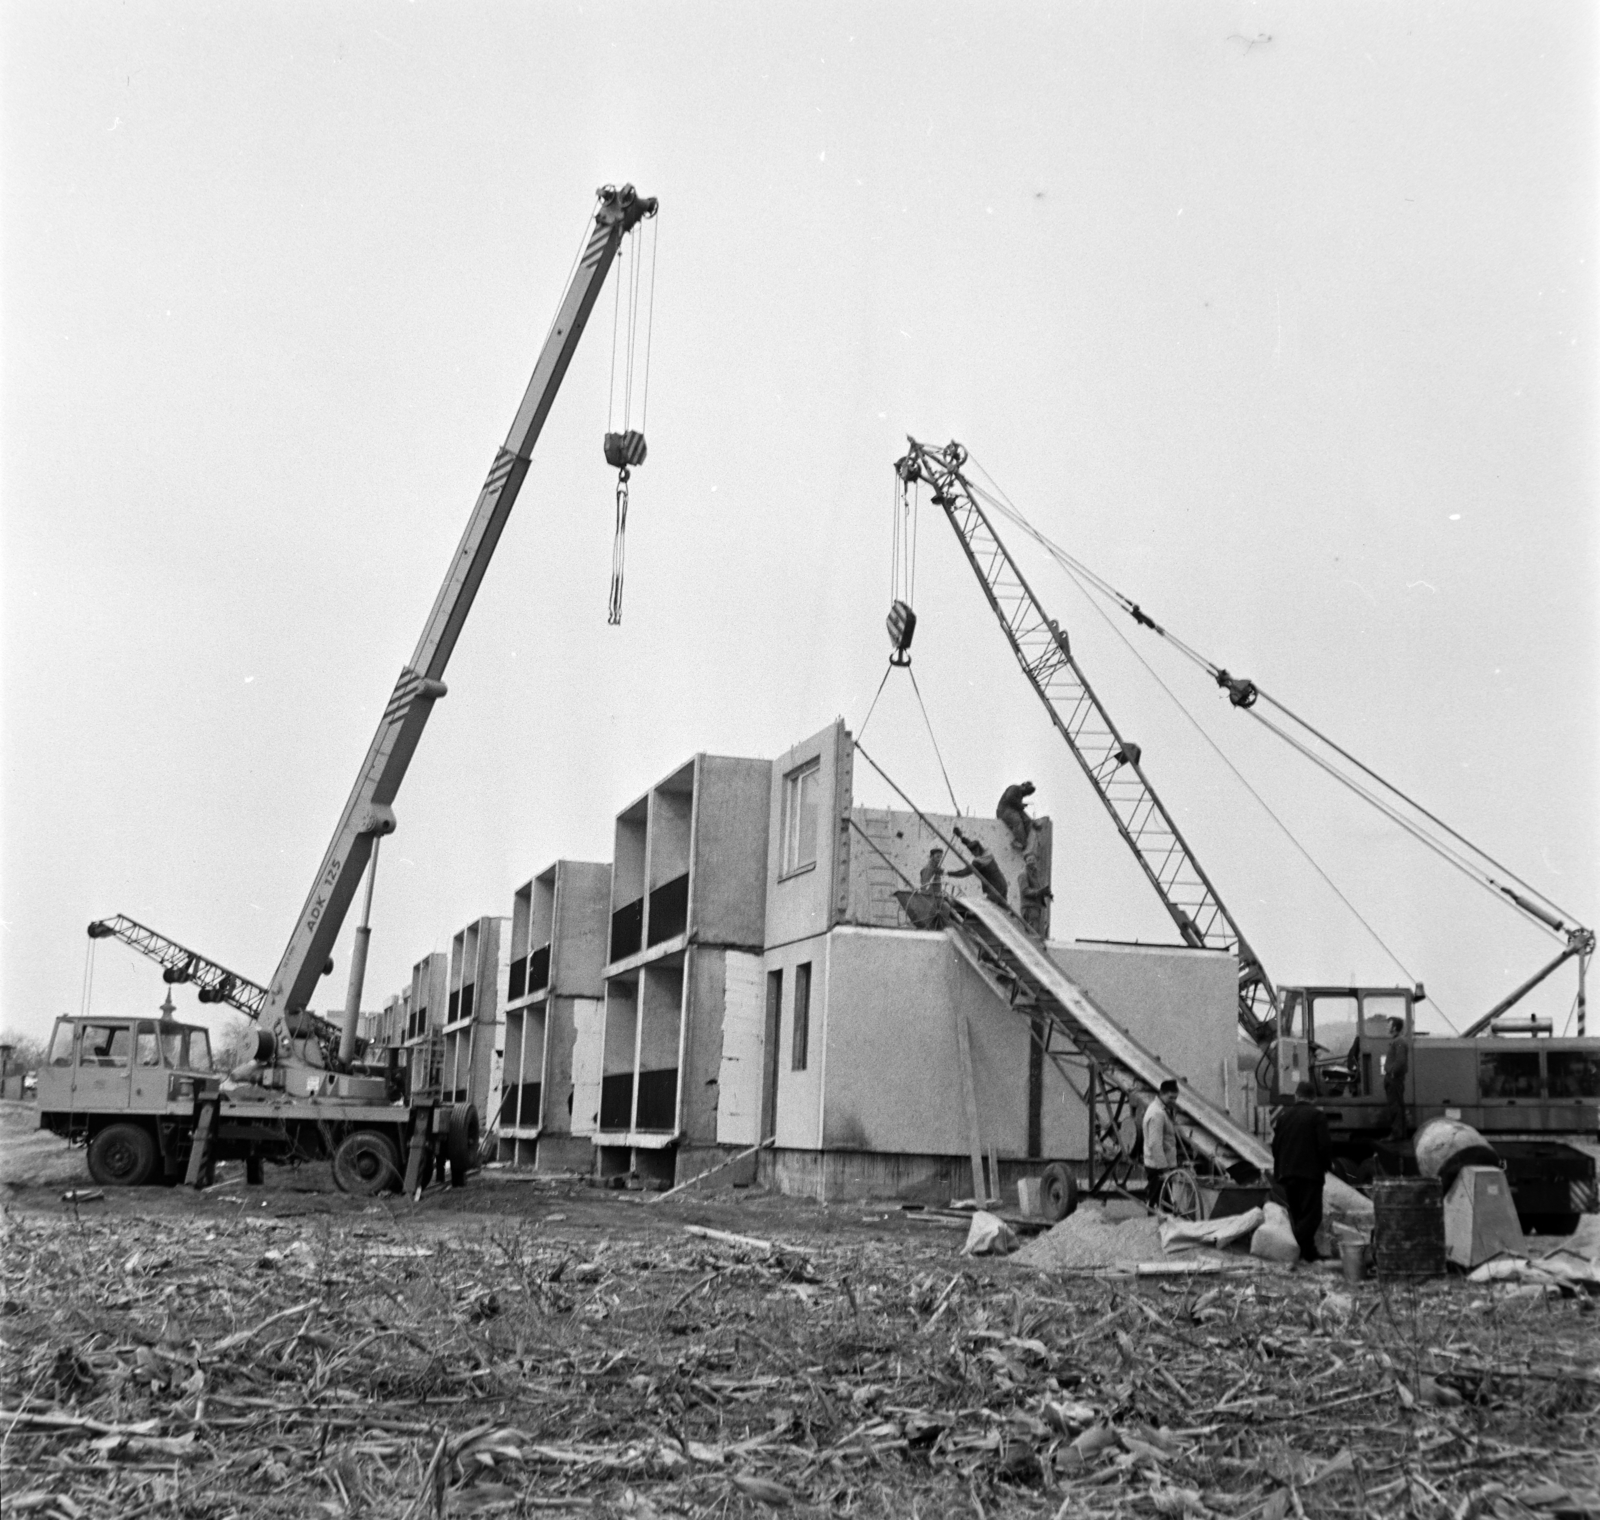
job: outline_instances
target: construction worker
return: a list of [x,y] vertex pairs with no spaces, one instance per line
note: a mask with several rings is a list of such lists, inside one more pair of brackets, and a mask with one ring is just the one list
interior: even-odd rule
[[956,828],[955,835],[971,854],[971,866],[949,871],[948,876],[954,878],[976,875],[983,883],[986,894],[1003,907],[1008,903],[1009,883],[994,856],[980,839],[969,837]]
[[1020,852],[1026,852],[1034,827],[1034,821],[1026,812],[1026,799],[1037,789],[1030,780],[1008,786],[1002,794],[997,806],[996,817],[1010,829],[1014,848]]
[[932,894],[942,893],[944,885],[944,873],[942,863],[945,853],[943,847],[930,848],[928,859],[922,868],[920,874],[920,886],[922,891]]
[[1404,1020],[1396,1017],[1389,1020],[1390,1043],[1384,1062],[1384,1090],[1387,1101],[1391,1140],[1400,1141],[1407,1137],[1408,1131],[1405,1091],[1409,1065],[1409,1043],[1406,1037]]
[[1020,880],[1019,891],[1022,918],[1029,930],[1042,938],[1044,931],[1044,920],[1048,903],[1053,899],[1053,894],[1040,869],[1036,851],[1029,851],[1025,858],[1025,870]]
[[1296,1087],[1294,1104],[1278,1113],[1273,1130],[1274,1175],[1285,1191],[1291,1224],[1302,1259],[1313,1263],[1320,1257],[1314,1240],[1322,1222],[1324,1180],[1332,1159],[1332,1142],[1326,1115],[1313,1104],[1314,1088],[1310,1081],[1302,1081]]
[[1167,1174],[1178,1166],[1177,1133],[1173,1118],[1176,1109],[1179,1089],[1177,1081],[1169,1078],[1161,1081],[1158,1097],[1147,1105],[1142,1121],[1142,1164],[1145,1172],[1147,1205],[1153,1211],[1158,1209],[1162,1186]]

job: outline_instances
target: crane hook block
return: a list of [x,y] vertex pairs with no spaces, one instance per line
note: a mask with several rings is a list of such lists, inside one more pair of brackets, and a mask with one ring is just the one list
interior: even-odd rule
[[891,662],[895,664],[910,664],[909,652],[917,622],[916,614],[907,602],[897,599],[892,604],[886,620],[886,626],[891,642]]
[[613,468],[624,469],[641,465],[645,460],[647,452],[646,438],[640,430],[630,430],[619,433],[609,432],[604,435],[604,456],[607,464]]

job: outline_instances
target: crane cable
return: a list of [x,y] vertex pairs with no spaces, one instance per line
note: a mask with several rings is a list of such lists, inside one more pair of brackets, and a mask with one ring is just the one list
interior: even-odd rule
[[96,941],[92,936],[88,942],[80,1004],[80,1016],[87,1016],[91,1010],[93,978],[94,973]]
[[[1109,616],[1089,594],[1079,575],[1100,587],[1106,584],[1086,567],[1081,567],[1063,550],[1056,556],[1062,568],[1084,596],[1088,604],[1141,665],[1179,711],[1327,886],[1408,980],[1414,984],[1419,980],[1376,929],[1332,879],[1284,820],[1272,808]],[[991,504],[1050,550],[1057,548],[1030,526],[1013,507],[986,492],[978,492]],[[1447,1013],[1440,1007],[1441,1016],[1451,1023]]]
[[[636,241],[638,225],[627,233],[616,257],[624,265],[615,282],[605,457],[618,471],[615,499],[616,509],[611,580],[608,601],[608,624],[614,626],[621,623],[625,554],[625,537],[632,467],[644,461],[651,355],[653,343],[653,314],[659,234],[652,215],[650,278],[644,309],[643,370],[640,387],[641,403],[638,428],[634,430],[632,405],[639,345],[643,262]],[[617,356],[624,285],[627,289],[627,324],[620,383]],[[619,388],[621,393],[621,430],[614,430]]]
[[1248,681],[1239,681],[1154,620],[1139,605],[1030,524],[977,461],[971,461],[993,488],[975,492],[1041,547],[1065,571],[1087,583],[1137,622],[1153,631],[1230,692],[1230,700],[1357,795],[1368,802],[1502,903],[1508,903],[1532,922],[1559,939],[1562,929],[1535,906],[1524,902],[1465,855],[1406,819],[1390,804],[1345,775],[1308,747],[1253,710],[1258,696],[1407,805],[1544,904],[1554,915],[1577,924],[1577,919],[1542,891],[1529,883],[1257,685]]
[[[915,489],[896,480],[891,490],[891,604],[914,603],[920,505],[920,488]],[[897,667],[906,669],[956,817],[962,815],[922,693],[911,666],[909,654],[902,654],[901,658],[891,657],[864,719],[857,730],[857,741],[863,736],[890,675]]]

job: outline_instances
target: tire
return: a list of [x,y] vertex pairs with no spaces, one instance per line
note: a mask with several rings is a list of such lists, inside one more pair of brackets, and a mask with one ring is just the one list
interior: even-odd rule
[[88,1147],[88,1169],[93,1180],[103,1186],[139,1186],[148,1181],[158,1161],[157,1145],[153,1136],[138,1124],[117,1123],[100,1130]]
[[333,1180],[341,1190],[354,1196],[370,1196],[400,1187],[402,1181],[397,1150],[389,1138],[378,1130],[362,1129],[349,1134],[336,1149],[332,1164]]
[[1159,1202],[1160,1210],[1180,1219],[1194,1221],[1201,1219],[1203,1214],[1203,1204],[1197,1179],[1192,1171],[1184,1166],[1169,1171],[1163,1180]]
[[1065,1218],[1075,1211],[1079,1200],[1078,1184],[1071,1171],[1062,1163],[1053,1163],[1044,1168],[1040,1176],[1040,1206],[1044,1219],[1053,1224]]
[[449,1165],[451,1186],[458,1188],[465,1186],[468,1172],[476,1167],[480,1140],[479,1120],[475,1106],[456,1104],[451,1109],[444,1153]]

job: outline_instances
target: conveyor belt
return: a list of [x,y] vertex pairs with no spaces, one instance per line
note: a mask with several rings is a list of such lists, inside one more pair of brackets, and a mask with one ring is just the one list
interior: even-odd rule
[[[1043,947],[1004,907],[982,898],[948,898],[954,922],[946,931],[961,953],[1012,1010],[1047,1023],[1045,1052],[1062,1070],[1064,1053],[1051,1036],[1062,1036],[1092,1072],[1086,1101],[1094,1108],[1096,1083],[1102,1105],[1109,1095],[1119,1111],[1141,1092],[1154,1094],[1163,1080],[1179,1080],[1177,1129],[1193,1152],[1219,1170],[1237,1177],[1242,1170],[1270,1173],[1272,1160],[1268,1149],[1217,1107],[1197,1094],[1173,1072],[1118,1026],[1049,958]],[[1105,1135],[1091,1112],[1091,1123],[1103,1146]]]

